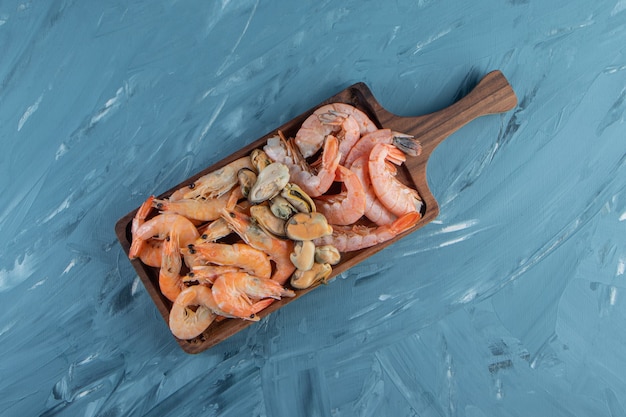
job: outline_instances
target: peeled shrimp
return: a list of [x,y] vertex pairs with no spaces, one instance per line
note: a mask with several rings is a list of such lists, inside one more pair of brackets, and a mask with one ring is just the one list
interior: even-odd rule
[[227,221],[232,229],[248,244],[254,248],[262,251],[267,254],[275,266],[271,279],[282,285],[289,279],[295,268],[290,259],[290,255],[293,251],[293,241],[280,239],[272,236],[263,229],[247,215],[238,211],[234,211],[222,210],[222,217]]
[[300,153],[293,145],[292,141],[281,137],[276,137],[268,139],[267,143],[263,148],[266,153],[273,161],[285,164],[289,169],[291,181],[301,187],[309,196],[314,197],[322,195],[329,189],[333,182],[335,177],[335,171],[340,161],[339,143],[336,137],[329,135],[324,141],[321,163],[315,168],[310,167],[304,158]]
[[238,182],[237,174],[240,169],[245,168],[253,169],[253,165],[249,156],[245,156],[232,162],[225,166],[209,173],[201,177],[189,185],[178,190],[169,197],[171,201],[182,199],[210,198],[218,197],[230,191]]
[[360,136],[359,126],[356,120],[349,114],[335,110],[331,104],[318,109],[310,116],[305,120],[296,134],[294,141],[299,150],[305,158],[312,156],[321,148],[326,137],[330,135],[335,136],[339,141],[339,151],[343,153],[344,157]]
[[409,212],[389,224],[375,227],[368,227],[360,225],[346,226],[334,226],[332,235],[313,240],[316,246],[327,245],[332,245],[341,252],[346,252],[364,249],[389,240],[415,226],[421,218],[420,212]]
[[372,186],[378,198],[386,208],[394,214],[400,216],[409,212],[419,212],[423,203],[416,190],[411,188],[399,181],[389,169],[386,160],[398,165],[405,161],[405,154],[393,145],[379,143],[375,145],[370,154],[368,164]]
[[324,215],[330,224],[337,225],[346,225],[353,224],[362,217],[365,212],[366,202],[366,197],[363,186],[357,175],[344,166],[338,165],[336,172],[336,181],[343,183],[342,190],[339,194],[331,195],[324,195],[319,197],[314,200],[318,211]]
[[364,112],[353,106],[345,103],[333,103],[319,108],[315,112],[320,112],[333,111],[345,114],[350,116],[356,120],[358,125],[359,125],[360,135],[361,136],[378,129],[374,123]]
[[188,253],[195,254],[208,263],[224,266],[237,266],[254,275],[265,278],[270,278],[272,271],[271,263],[268,256],[262,251],[254,248],[247,244],[241,243],[227,244],[207,242],[199,245],[193,245],[189,248],[183,249],[183,253]]
[[364,190],[366,202],[364,214],[370,220],[380,226],[386,224],[393,222],[397,217],[382,204],[376,195],[371,183],[368,166],[368,156],[361,156],[352,163],[350,170],[356,174],[360,181]]
[[[211,307],[216,305],[210,288],[200,285],[196,285],[183,289],[175,300],[169,314],[169,326],[171,331],[177,338],[186,340],[194,338],[198,336],[208,328],[217,316]],[[192,306],[197,306],[196,310],[189,308]]]
[[275,281],[252,276],[242,272],[221,274],[215,281],[212,288],[212,292],[215,300],[220,310],[237,317],[252,320],[258,320],[257,313],[272,303],[275,299],[279,299],[283,296],[291,297],[296,296],[294,292],[284,288]]

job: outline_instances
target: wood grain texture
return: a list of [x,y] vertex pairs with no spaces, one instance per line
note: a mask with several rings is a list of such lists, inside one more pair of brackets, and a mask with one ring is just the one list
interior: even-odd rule
[[[328,103],[341,102],[352,105],[364,111],[381,128],[388,128],[413,135],[420,140],[422,147],[422,155],[408,158],[399,175],[402,180],[417,189],[423,199],[424,203],[421,221],[413,228],[389,241],[370,248],[344,254],[340,263],[334,267],[332,276],[339,274],[434,220],[439,212],[439,207],[428,186],[426,172],[428,159],[439,143],[471,121],[482,116],[509,111],[517,105],[517,99],[511,86],[500,71],[493,71],[485,75],[482,79],[467,95],[448,107],[430,114],[414,117],[403,117],[392,114],[382,107],[364,83],[357,83],[331,97],[217,163],[207,168],[160,195],[159,199],[167,197],[180,187],[187,186],[200,177],[250,153],[253,149],[262,147],[270,136],[274,136],[279,129],[287,136],[294,136],[302,122],[317,108]],[[182,340],[176,339],[184,351],[193,354],[203,351],[219,343],[252,324],[248,321],[232,319],[228,319],[214,324],[197,338],[190,340]],[[132,264],[166,323],[168,323],[171,304],[160,292],[158,285],[158,269],[149,267],[136,260],[131,260]],[[115,228],[116,234],[126,254],[128,254],[131,240],[130,227],[137,208],[117,221]],[[258,315],[263,317],[296,300],[315,288],[298,290],[295,297],[281,300],[273,303]]]

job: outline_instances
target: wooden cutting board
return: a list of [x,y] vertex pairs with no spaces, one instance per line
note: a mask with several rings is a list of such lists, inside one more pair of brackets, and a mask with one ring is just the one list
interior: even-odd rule
[[[419,156],[407,158],[398,175],[401,180],[418,191],[424,202],[421,221],[413,228],[389,241],[370,248],[344,254],[340,263],[333,267],[333,276],[341,273],[430,222],[437,217],[440,209],[428,186],[426,174],[427,164],[430,156],[440,142],[469,122],[481,116],[509,111],[517,105],[517,99],[508,81],[500,71],[493,71],[484,76],[478,84],[467,95],[448,107],[430,114],[414,117],[400,117],[385,110],[377,101],[368,87],[363,83],[354,84],[293,119],[252,143],[184,181],[158,197],[165,198],[172,194],[175,190],[190,184],[200,177],[250,153],[254,149],[263,147],[269,137],[275,136],[279,129],[288,137],[293,137],[303,122],[314,110],[323,105],[338,102],[349,104],[363,111],[381,128],[387,128],[415,136],[422,144],[422,151]],[[214,323],[200,336],[191,340],[177,340],[183,350],[189,353],[198,353],[215,345],[255,322],[233,319],[226,319]],[[131,260],[132,264],[167,325],[172,303],[160,293],[158,282],[159,272],[157,268],[148,267],[138,260]],[[131,241],[131,224],[137,208],[120,219],[115,226],[116,234],[126,254],[129,252]],[[316,287],[303,290],[297,290],[294,298],[286,298],[273,303],[258,315],[264,317],[288,303],[293,302]]]

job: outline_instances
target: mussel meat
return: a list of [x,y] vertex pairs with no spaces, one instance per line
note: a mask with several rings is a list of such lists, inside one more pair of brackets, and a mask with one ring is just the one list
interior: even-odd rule
[[315,244],[311,241],[297,241],[294,245],[294,250],[290,256],[291,261],[295,267],[299,270],[303,271],[307,271],[311,269],[314,265],[315,253]]
[[317,212],[311,213],[298,213],[292,216],[287,222],[285,228],[286,234],[290,239],[299,241],[308,240],[312,240],[332,234],[333,228],[329,225],[325,216]]
[[314,263],[313,267],[308,271],[296,270],[290,279],[291,286],[297,289],[306,289],[320,283],[326,283],[332,272],[332,267],[328,264]]
[[254,185],[249,192],[248,199],[251,203],[256,204],[271,199],[280,193],[288,182],[290,177],[289,169],[286,165],[277,162],[269,165],[260,172]]
[[255,205],[250,207],[250,215],[256,220],[259,225],[272,234],[281,237],[285,237],[285,220],[279,218],[275,216],[267,205]]

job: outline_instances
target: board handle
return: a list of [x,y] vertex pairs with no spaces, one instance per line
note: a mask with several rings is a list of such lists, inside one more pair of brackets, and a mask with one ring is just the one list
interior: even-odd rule
[[[450,106],[435,112],[421,116],[413,117],[399,117],[391,114],[387,115],[379,114],[379,118],[390,123],[382,125],[391,127],[404,133],[411,134],[421,142],[423,155],[429,156],[437,145],[449,136],[471,121],[481,116],[509,111],[517,106],[517,98],[510,84],[501,71],[497,70],[487,73],[468,94]],[[376,109],[378,113],[382,109]]]

